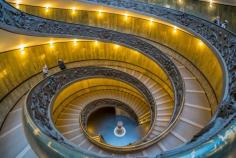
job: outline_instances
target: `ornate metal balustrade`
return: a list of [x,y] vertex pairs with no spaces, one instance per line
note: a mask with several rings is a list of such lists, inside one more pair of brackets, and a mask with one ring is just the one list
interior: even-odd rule
[[217,53],[223,58],[228,71],[228,85],[226,85],[226,91],[225,96],[218,109],[213,119],[208,126],[207,126],[197,135],[193,139],[188,145],[182,147],[160,156],[171,156],[175,155],[184,151],[190,150],[194,151],[194,148],[203,143],[213,138],[218,133],[226,127],[231,122],[235,119],[236,113],[236,35],[233,33],[205,20],[192,15],[187,14],[182,12],[171,9],[161,7],[157,5],[153,5],[145,3],[129,0],[80,0],[78,1],[89,2],[96,4],[104,5],[112,7],[116,7],[150,15],[151,15],[177,25],[183,28],[192,32],[201,38],[211,46],[216,49]]
[[[178,25],[181,27],[194,33],[200,37],[217,51],[221,56],[223,58],[228,70],[228,79],[227,92],[225,97],[219,106],[219,108],[215,116],[208,126],[206,127],[187,145],[160,156],[170,156],[181,152],[189,150],[193,151],[197,146],[210,140],[225,128],[235,119],[236,103],[236,35],[218,26],[197,17],[173,10],[153,5],[138,2],[129,0],[87,0],[84,2],[93,2],[96,4],[101,4],[110,6],[123,8],[148,14]],[[154,47],[141,40],[138,39],[131,35],[123,34],[113,31],[98,28],[79,25],[68,24],[60,22],[52,21],[34,17],[24,13],[17,11],[1,1],[0,6],[0,18],[1,26],[7,30],[19,32],[32,35],[36,35],[40,32],[45,35],[52,34],[50,35],[69,37],[82,37],[115,42],[138,50],[147,55],[160,64],[165,70],[170,77],[176,92],[175,99],[177,99],[175,105],[180,105],[181,98],[183,94],[183,85],[182,81],[179,77],[179,73],[169,59]],[[181,106],[177,106],[178,109]]]
[[182,109],[183,104],[184,86],[181,76],[177,68],[173,62],[163,53],[158,49],[150,44],[132,35],[117,32],[100,28],[82,25],[76,24],[71,24],[49,20],[33,16],[26,13],[21,12],[3,1],[0,1],[0,28],[13,32],[17,32],[21,34],[33,35],[38,36],[47,36],[52,35],[56,37],[73,37],[78,38],[93,39],[110,42],[118,43],[134,49],[139,51],[149,57],[161,66],[168,75],[174,89],[175,93],[175,107],[174,114],[172,118],[172,121],[178,116]]
[[[156,111],[155,102],[151,94],[144,84],[135,78],[123,72],[116,70],[108,68],[98,67],[88,66],[90,67],[83,67],[71,69],[66,70],[58,73],[44,80],[37,85],[33,88],[28,96],[27,102],[26,104],[27,110],[33,121],[39,128],[41,130],[48,136],[61,143],[66,145],[71,146],[64,138],[55,128],[52,122],[50,110],[51,109],[49,106],[53,98],[65,87],[79,80],[87,78],[96,77],[102,77],[118,79],[133,85],[135,87],[144,95],[150,106],[151,114],[151,120],[150,125],[153,125],[156,115]],[[151,145],[160,139],[162,135],[160,135],[155,139],[148,141],[139,141],[141,143],[132,145],[125,147],[116,147],[100,142],[94,141],[90,135],[84,130],[85,135],[89,138],[89,140],[95,143],[101,147],[110,150],[117,151],[119,148],[121,152],[145,148]],[[165,133],[166,133],[170,130],[174,123],[174,121],[171,121]],[[142,138],[144,140],[149,133],[149,132]],[[149,131],[150,132],[152,128],[151,127]]]
[[[184,85],[180,74],[176,67],[170,59],[159,50],[155,47],[145,42],[134,36],[113,31],[100,28],[92,27],[81,25],[69,24],[41,18],[29,15],[21,12],[12,7],[1,0],[0,5],[0,24],[1,28],[11,31],[29,35],[51,35],[63,37],[71,37],[80,38],[93,39],[105,41],[118,43],[137,50],[144,54],[148,56],[160,65],[168,75],[169,77],[175,92],[175,108],[171,126],[173,126],[175,122],[181,111],[183,106]],[[49,120],[45,119],[45,124],[47,125],[49,124]],[[44,131],[53,136],[55,134],[50,134],[50,131]],[[43,109],[42,113],[46,112]],[[52,128],[47,128],[50,130]],[[158,141],[159,138],[155,140]]]
[[33,120],[40,129],[46,134],[51,137],[57,141],[64,143],[64,139],[55,129],[51,119],[50,110],[50,104],[52,99],[56,94],[59,91],[65,86],[75,81],[87,78],[96,77],[102,77],[118,79],[133,85],[135,87],[145,96],[150,106],[151,114],[153,118],[155,114],[155,103],[153,98],[151,94],[147,88],[139,81],[133,77],[127,74],[120,71],[108,68],[96,67],[81,67],[79,68],[69,69],[58,73],[54,75],[49,77],[43,81],[38,84],[35,88],[33,88],[27,99],[27,109]]

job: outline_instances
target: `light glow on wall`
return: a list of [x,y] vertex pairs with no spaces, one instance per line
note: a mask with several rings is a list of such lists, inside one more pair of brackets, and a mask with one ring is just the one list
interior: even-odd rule
[[149,23],[151,27],[153,24],[153,19],[152,20],[151,18]]
[[54,41],[50,40],[52,41],[49,42],[50,48],[54,48]]
[[183,0],[178,0],[178,2],[181,6],[183,4]]
[[16,8],[19,9],[20,7],[20,5],[19,5],[21,2],[21,0],[16,0],[15,4],[16,2]]
[[199,42],[199,46],[203,46],[203,43],[200,39]]
[[46,4],[45,7],[45,12],[49,12],[50,4]]
[[96,40],[94,43],[95,46],[98,46],[99,42]]
[[78,39],[74,39],[73,41],[73,45],[76,46],[78,45]]
[[173,32],[176,33],[178,28],[175,26],[174,27]]
[[116,49],[120,48],[120,45],[116,44],[114,46],[115,50]]
[[25,53],[25,45],[23,44],[19,46],[21,56],[22,55],[26,54]]
[[128,14],[124,14],[124,20],[127,21],[128,19]]
[[7,70],[5,69],[1,71],[3,72],[0,73],[0,78],[4,78],[7,74]]
[[71,10],[73,11],[71,12],[73,16],[74,14],[75,16],[76,11],[76,8],[74,6]]
[[212,7],[212,5],[213,1],[211,0],[208,2],[210,3],[209,6]]
[[102,13],[103,11],[102,10],[98,10],[98,17],[102,17]]

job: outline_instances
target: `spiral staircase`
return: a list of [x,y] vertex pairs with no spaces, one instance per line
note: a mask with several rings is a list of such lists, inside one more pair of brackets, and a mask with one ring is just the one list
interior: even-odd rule
[[[10,158],[55,157],[177,157],[234,157],[234,153],[236,134],[235,112],[236,108],[236,38],[235,34],[203,19],[178,11],[138,1],[88,0],[63,0],[56,2],[49,1],[46,5],[41,1],[26,0],[21,2],[9,0],[0,2],[0,40],[4,42],[4,46],[0,46],[0,94],[0,119],[1,123],[0,138],[0,152],[2,157]],[[57,65],[57,59],[64,59],[66,70],[60,70]],[[49,68],[49,76],[43,78],[42,68],[46,63]],[[133,130],[125,120],[118,126],[121,118],[132,121]],[[116,129],[123,129],[123,134],[119,137],[115,134]],[[113,109],[114,113],[101,111],[105,108]],[[19,46],[19,38],[27,43]],[[109,123],[111,117],[116,119],[113,124]],[[137,136],[133,141],[128,140],[132,136]],[[118,145],[122,141],[129,145]],[[114,144],[109,144],[107,140],[112,140]]]

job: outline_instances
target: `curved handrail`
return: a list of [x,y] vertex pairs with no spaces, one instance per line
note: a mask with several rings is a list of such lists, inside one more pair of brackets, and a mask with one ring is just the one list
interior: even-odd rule
[[[149,145],[154,143],[154,141],[148,141],[150,142],[145,142],[146,145],[142,144],[139,144],[138,146],[139,148],[143,148],[149,146]],[[132,145],[134,146],[130,146],[122,148],[123,151],[130,151],[131,149],[132,148],[136,148],[132,150],[136,150],[137,146],[137,145]],[[114,150],[118,148],[115,148],[109,145],[106,145],[102,144],[102,146],[103,148],[107,146],[108,149],[112,149]],[[89,137],[87,138],[93,139],[92,138],[92,137],[90,138],[90,135],[85,132],[85,135]],[[94,70],[95,68],[93,67],[91,68],[90,69],[90,70]],[[110,73],[112,72],[108,72],[107,74],[111,75]],[[106,68],[106,71],[111,69]],[[83,73],[83,78],[85,74],[86,73]],[[97,143],[95,140],[94,143]],[[70,74],[74,74],[72,73],[70,72]],[[37,89],[37,85],[35,88]],[[40,85],[43,86],[43,85],[44,84]],[[66,87],[68,85],[67,83]],[[30,105],[29,102],[28,105]],[[170,129],[169,127],[168,130]],[[153,139],[156,140],[158,139]],[[64,74],[63,76],[65,76]],[[63,80],[62,82],[64,82]],[[69,84],[71,84],[70,82]],[[52,100],[51,102],[53,102]],[[165,131],[167,131],[166,129]],[[33,90],[32,91],[33,93]],[[59,95],[59,92],[58,93]]]
[[[36,122],[40,121],[41,119],[43,124],[38,124],[39,127],[41,125],[42,128],[38,127],[53,138],[57,140],[63,141],[65,139],[56,129],[52,123],[52,119],[50,113],[51,109],[50,111],[46,113],[48,115],[37,119],[37,115],[38,116],[44,115],[42,114],[35,115],[35,113],[40,112],[35,109],[39,102],[42,104],[42,108],[46,105],[45,109],[47,109],[47,103],[52,103],[49,105],[53,105],[53,97],[55,98],[54,96],[59,94],[61,90],[61,88],[64,88],[75,82],[79,81],[78,77],[82,77],[82,79],[88,78],[89,76],[97,74],[96,75],[96,77],[101,77],[105,76],[109,78],[115,77],[121,79],[122,79],[127,82],[129,81],[129,84],[133,83],[139,90],[140,91],[147,97],[150,105],[153,106],[154,101],[150,93],[141,82],[140,83],[137,79],[117,70],[112,70],[114,69],[107,68],[88,66],[89,67],[84,67],[69,69],[62,72],[57,73],[54,75],[49,77],[45,80],[42,81],[32,89],[27,100],[27,109],[33,118],[37,120]],[[53,90],[55,91],[50,94],[46,94],[46,96],[52,95],[46,99],[50,99],[51,101],[44,100],[44,103],[37,99],[36,95],[43,95],[40,93],[48,93],[42,89],[46,89],[49,91]],[[56,84],[55,78],[59,79],[60,77],[60,84]],[[151,112],[151,116],[155,116],[155,112]],[[60,88],[60,91],[55,90]],[[66,79],[68,79],[68,83],[67,84]],[[85,77],[87,73],[88,77]],[[47,87],[51,85],[51,88]],[[56,133],[52,132],[54,130]],[[52,131],[49,129],[53,129]],[[39,93],[36,92],[39,91]]]
[[[209,149],[204,152],[200,151],[205,147],[199,147],[197,152],[194,148],[210,141],[214,136],[216,137],[217,133],[222,133],[224,128],[229,126],[231,121],[236,117],[235,114],[236,110],[235,105],[236,101],[235,97],[236,89],[236,82],[235,84],[236,76],[236,34],[219,26],[199,17],[178,11],[173,9],[165,8],[155,5],[148,4],[129,0],[122,0],[118,1],[112,0],[78,0],[83,2],[103,5],[111,7],[116,7],[122,9],[127,9],[133,11],[150,15],[168,22],[173,23],[186,30],[188,30],[206,42],[216,53],[223,63],[222,63],[227,69],[226,76],[225,91],[223,101],[219,104],[218,109],[210,123],[197,135],[194,138],[188,145],[175,149],[161,156],[178,156],[175,155],[185,151],[189,154],[194,151],[200,155],[204,155]],[[222,119],[222,123],[217,125],[218,119]],[[212,126],[216,126],[214,130],[210,130]],[[204,136],[207,135],[207,138]]]
[[[101,157],[98,155],[100,154],[95,154],[79,149],[75,149],[73,146],[69,145],[71,143],[66,140],[66,139],[62,142],[54,139],[50,137],[44,133],[39,130],[38,127],[31,118],[29,111],[28,111],[26,106],[24,106],[23,109],[23,121],[25,125],[24,128],[26,133],[26,137],[30,140],[28,141],[34,144],[40,141],[46,145],[54,144],[53,149],[54,152],[51,152],[52,155],[52,153],[56,154],[54,155],[55,157],[62,156],[60,157],[74,156],[87,156],[97,158]],[[29,138],[33,136],[31,135],[35,136],[36,140],[31,140],[33,139]],[[78,155],[78,151],[81,154],[79,155]],[[48,157],[53,156],[51,155],[47,157],[50,158]],[[27,94],[30,95],[30,93]]]
[[[52,114],[53,105],[57,97],[60,93],[62,91],[67,87],[68,87],[75,83],[84,79],[88,79],[98,77],[102,77],[111,78],[116,80],[120,80],[125,83],[129,84],[138,90],[144,97],[144,98],[150,106],[151,115],[154,119],[156,115],[156,112],[155,101],[150,92],[145,86],[145,85],[135,78],[121,71],[112,69],[110,68],[103,67],[89,66],[85,66],[87,67],[82,67],[67,69],[69,70],[64,71],[64,75],[63,72],[56,73],[55,75],[62,76],[69,76],[70,73],[75,74],[77,74],[73,76],[72,74],[72,78],[70,78],[69,82],[64,84],[55,94],[51,100],[50,102],[49,109],[49,113]],[[50,114],[49,119],[50,117],[52,122],[52,118]],[[71,71],[72,72],[65,72],[67,71]],[[83,72],[85,73],[80,73]]]
[[[81,127],[85,135],[90,141],[99,146],[108,150],[119,152],[119,151],[124,152],[129,151],[133,151],[145,148],[153,144],[161,139],[166,135],[167,135],[170,130],[175,124],[176,123],[183,108],[183,106],[181,106],[180,110],[177,116],[174,120],[175,121],[170,120],[168,127],[160,134],[156,137],[152,139],[147,141],[145,140],[152,131],[153,130],[153,126],[156,120],[156,114],[152,114],[153,112],[151,114],[151,128],[149,129],[147,134],[139,141],[138,140],[136,144],[134,144],[127,146],[119,147],[110,145],[103,142],[98,142],[92,138],[94,137],[87,133],[86,129],[82,126]],[[65,88],[70,86],[72,84],[79,81],[81,79],[77,79],[73,81],[68,83],[59,90],[51,101],[50,106],[51,111],[52,111],[52,107],[54,102],[56,98],[55,96],[59,95],[61,91]],[[154,102],[149,100],[153,100],[148,97],[147,98],[149,102],[152,106],[156,104]],[[110,68],[103,68],[106,69],[107,71],[109,70],[113,70]],[[124,74],[126,73],[122,73],[123,75],[121,76],[128,76]],[[82,124],[83,123],[80,118],[80,124]],[[93,67],[94,69],[97,67],[89,66],[87,67]],[[115,70],[112,71],[116,72],[115,71],[119,72],[121,71]],[[108,74],[110,74],[109,78],[110,76],[111,78],[111,73],[108,72]],[[50,114],[49,118],[50,117],[52,123],[52,119]],[[154,111],[156,111],[156,107],[155,105],[154,107],[155,110]],[[83,76],[83,80],[85,78],[87,78]],[[54,125],[52,125],[54,128],[55,129]],[[85,75],[85,73],[82,74]],[[118,76],[120,75],[115,75]],[[184,91],[183,94],[184,96]],[[143,94],[145,95],[144,92]],[[75,67],[74,69],[76,69]],[[79,69],[78,67],[77,69]],[[148,91],[147,89],[146,91]]]
[[[235,64],[236,63],[235,58],[236,51],[235,44],[236,44],[235,35],[221,28],[199,18],[180,12],[168,10],[168,9],[154,6],[135,2],[122,0],[118,1],[111,0],[109,1],[104,0],[100,3],[109,3],[109,5],[124,7],[124,8],[131,9],[141,12],[145,12],[152,15],[163,18],[170,21],[174,20],[173,21],[181,26],[192,30],[196,34],[206,41],[218,51],[223,57],[228,69],[229,75],[229,81],[228,88],[226,91],[225,96],[229,95],[229,97],[225,98],[219,107],[218,113],[217,113],[212,121],[213,123],[217,118],[221,118],[224,120],[223,125],[217,127],[220,129],[209,133],[210,136],[214,136],[228,124],[228,120],[232,120],[232,117],[235,112],[235,108],[232,107],[235,103],[234,95],[235,95]],[[209,128],[210,128],[212,124],[209,124],[208,126],[202,134],[209,132]],[[204,141],[208,141],[211,137],[207,139],[201,138],[199,134],[199,140],[200,138]],[[11,28],[7,29],[11,31]],[[140,4],[142,5],[140,8]],[[199,145],[200,143],[196,144]],[[8,26],[10,25],[5,25]]]
[[[4,29],[9,31],[18,32],[25,34],[32,35],[42,35],[46,36],[50,34],[60,35],[62,37],[75,37],[89,39],[95,39],[103,41],[109,41],[114,43],[118,43],[125,46],[139,51],[145,55],[152,59],[161,66],[168,75],[172,77],[171,80],[172,85],[179,85],[174,87],[176,87],[178,91],[183,91],[181,87],[183,83],[179,72],[176,67],[169,58],[158,49],[150,44],[134,36],[126,34],[100,28],[82,25],[76,24],[68,24],[63,22],[59,22],[54,20],[49,20],[34,16],[21,12],[13,7],[4,2],[1,2],[0,5],[2,15],[0,21],[0,26]],[[31,22],[35,24],[33,25],[27,24],[27,26],[21,22],[26,21],[29,23]],[[52,30],[46,27],[50,26],[56,27]],[[181,93],[177,93],[178,98],[182,97]],[[180,102],[177,102],[176,105],[179,106]],[[173,79],[176,80],[177,83],[174,83]],[[10,21],[10,23],[5,23],[6,21]],[[23,30],[28,30],[27,32]],[[179,99],[176,100],[179,101]]]
[[[167,135],[170,130],[175,124],[178,120],[179,119],[176,119],[172,122],[169,125],[163,132],[153,139],[145,142],[146,141],[142,141],[145,140],[146,136],[148,136],[148,133],[142,140],[135,142],[134,143],[127,146],[118,147],[116,146],[110,145],[106,143],[103,141],[98,141],[93,138],[93,136],[88,133],[84,126],[84,119],[82,117],[82,113],[84,112],[81,112],[80,119],[79,118],[80,124],[80,126],[83,132],[88,139],[93,143],[99,146],[100,147],[110,151],[114,151],[122,153],[123,152],[130,151],[134,151],[146,148],[151,145],[160,140]],[[181,113],[176,117],[178,118]],[[182,112],[182,109],[181,110]]]
[[[121,44],[139,51],[146,55],[153,60],[158,63],[171,78],[170,79],[171,83],[174,88],[175,92],[175,109],[173,118],[177,118],[174,116],[178,116],[183,106],[183,82],[179,72],[176,67],[167,56],[162,53],[155,47],[134,36],[100,28],[93,27],[81,25],[68,24],[66,23],[49,20],[29,15],[30,14],[23,13],[17,10],[3,2],[0,2],[0,9],[1,7],[0,13],[3,16],[0,16],[0,20],[2,28],[11,31],[34,35],[40,34],[44,35],[50,34],[54,34],[60,36],[80,37],[85,38],[95,39],[105,41],[110,41]],[[48,120],[46,118],[44,123],[48,124]],[[53,26],[53,29],[50,29],[50,26]],[[31,22],[35,24],[31,26]],[[41,33],[38,32],[41,31]]]
[[[194,13],[196,12],[190,12],[193,10],[189,9],[185,9],[189,6],[191,6],[191,4],[187,5],[183,11],[182,8],[177,8],[180,6],[174,6],[174,3],[173,5],[169,3],[168,4],[170,7],[165,6],[165,4],[163,4],[156,2],[158,3],[154,2],[145,2],[145,0],[136,0],[139,1],[141,3],[146,3],[151,5],[155,5],[161,7],[163,7],[169,9],[178,11],[186,13],[197,18],[199,18],[203,20],[205,20],[210,23],[214,25],[215,25],[219,26],[218,25],[214,23],[209,19],[208,18],[207,16],[211,16],[213,15],[209,15],[206,13],[201,12],[201,10],[197,10],[197,9],[193,11],[197,11],[197,14]],[[234,34],[236,33],[232,30],[228,28],[226,28],[226,30]],[[225,4],[218,3],[218,5],[223,6],[225,6]],[[201,15],[205,15],[207,18],[200,16]],[[234,6],[229,6],[232,7],[236,7]],[[192,3],[191,0],[190,3]],[[218,2],[216,1],[215,1],[216,3]],[[200,2],[199,4],[201,5]],[[226,19],[229,20],[231,19]],[[231,27],[233,27],[232,25]],[[201,14],[198,14],[199,13]]]

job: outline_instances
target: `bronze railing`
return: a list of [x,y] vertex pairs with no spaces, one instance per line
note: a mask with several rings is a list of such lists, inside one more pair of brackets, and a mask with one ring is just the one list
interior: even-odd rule
[[[0,27],[6,30],[18,33],[30,35],[44,36],[51,35],[63,37],[69,37],[82,38],[93,39],[117,43],[137,50],[146,55],[159,64],[164,70],[170,78],[171,83],[174,88],[175,96],[175,106],[172,122],[165,132],[154,140],[145,142],[141,145],[137,145],[127,148],[127,150],[135,150],[147,147],[148,146],[161,139],[170,129],[174,125],[178,118],[182,110],[184,101],[184,85],[180,74],[177,68],[169,58],[163,53],[158,49],[150,44],[140,39],[135,36],[121,33],[114,31],[93,27],[81,25],[69,24],[52,20],[48,20],[30,15],[19,11],[9,5],[2,0],[0,3]],[[47,115],[48,114],[47,107],[50,101],[49,99],[43,100],[39,100],[36,95],[48,98],[52,98],[55,93],[66,83],[67,76],[63,75],[59,83],[56,82],[55,78],[51,77],[45,80],[35,87],[31,92],[27,101],[27,109],[35,124],[47,135],[55,140],[59,142],[63,142],[64,140],[51,125],[51,121]],[[44,82],[50,82],[50,85],[53,85],[52,88],[46,87],[40,87],[46,83]],[[52,93],[44,92],[41,88],[49,89]],[[154,105],[153,99],[148,99],[151,105]],[[40,108],[34,105],[36,102],[40,103]],[[73,78],[76,73],[73,74],[68,75]],[[82,73],[89,73],[86,71]],[[153,108],[152,111],[156,111]]]

